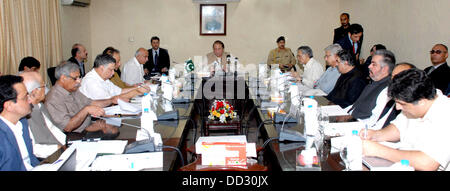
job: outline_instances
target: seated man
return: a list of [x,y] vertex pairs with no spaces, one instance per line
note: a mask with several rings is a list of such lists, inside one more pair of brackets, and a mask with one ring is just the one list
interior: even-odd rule
[[30,170],[34,167],[39,164],[39,162],[33,153],[32,142],[29,133],[28,121],[24,117],[31,112],[30,103],[26,87],[23,83],[23,78],[18,76],[6,75],[4,76],[0,76],[0,171],[25,171]]
[[[402,72],[393,78],[392,82],[389,86],[388,91],[389,96],[395,100],[398,109],[403,111],[390,125],[383,129],[377,131],[369,130],[366,138],[364,138],[365,130],[362,130],[360,134],[363,141],[363,155],[380,157],[394,162],[398,162],[404,159],[409,160],[411,166],[418,170],[422,171],[449,170],[450,152],[448,148],[450,144],[448,137],[450,133],[450,129],[447,124],[448,113],[447,112],[450,106],[450,102],[449,98],[445,97],[440,90],[437,90],[431,80],[424,71],[416,69],[411,69]],[[398,142],[403,146],[399,149],[394,149],[383,145],[377,142]]]
[[140,84],[145,82],[144,76],[145,76],[144,68],[144,64],[147,62],[148,58],[148,52],[147,50],[143,48],[139,48],[136,52],[134,57],[130,60],[124,65],[123,69],[122,78],[121,76],[122,81],[130,85]]
[[156,74],[164,74],[168,75],[168,72],[170,68],[170,57],[167,49],[161,48],[160,47],[160,41],[159,37],[155,36],[150,39],[152,48],[147,51],[148,59],[145,64],[144,66],[144,70],[146,74],[146,79],[148,79]]
[[374,54],[377,50],[386,50],[386,47],[384,45],[380,44],[377,44],[373,46],[370,51],[370,55],[366,60],[362,59],[360,59],[360,68],[364,75],[364,77],[367,81],[367,83],[369,83],[371,79],[370,80],[369,71],[369,67],[371,63],[372,59],[372,58]]
[[18,67],[19,73],[24,72],[28,72],[32,71],[39,72],[40,68],[41,65],[39,61],[33,57],[26,57],[22,59],[19,65],[19,69]]
[[277,42],[278,48],[271,50],[268,56],[267,64],[270,70],[272,64],[277,64],[279,65],[279,69],[284,72],[287,71],[291,71],[291,69],[295,66],[296,62],[294,55],[291,50],[290,48],[286,48],[285,45],[285,38],[282,36],[277,39]]
[[340,74],[337,68],[338,63],[337,62],[337,53],[342,50],[342,49],[339,44],[334,44],[325,48],[325,59],[326,63],[329,67],[322,75],[314,84],[314,89],[319,89],[328,94],[332,91],[337,81],[340,76]]
[[448,85],[450,82],[450,68],[446,61],[448,57],[448,47],[442,44],[436,44],[430,52],[430,58],[433,66],[428,67],[424,70],[427,74],[432,80],[436,88],[440,90],[445,93]]
[[[390,124],[398,115],[401,111],[397,109],[395,105],[395,101],[390,98],[389,99],[378,118],[375,125],[374,124],[372,128],[370,128],[376,130],[384,128]],[[417,67],[409,63],[404,62],[402,63],[396,64],[392,72],[392,78],[394,77],[401,72],[407,70]]]
[[91,99],[96,100],[109,99],[115,96],[120,96],[124,100],[128,100],[138,95],[141,95],[147,92],[149,92],[149,88],[143,86],[136,88],[128,88],[122,89],[115,85],[109,80],[113,76],[116,60],[109,55],[98,55],[94,63],[94,68],[87,74],[81,83],[80,91],[87,97]]
[[56,126],[60,128],[64,132],[70,132],[81,133],[85,131],[95,132],[100,130],[107,134],[115,134],[119,131],[115,128],[106,124],[102,120],[98,120],[91,124],[91,116],[103,116],[106,112],[102,109],[112,104],[117,104],[118,96],[115,96],[109,99],[93,101],[82,94],[79,89],[81,83],[80,70],[78,65],[70,62],[64,62],[56,67],[55,75],[57,81],[48,94],[46,98],[45,105],[54,121]]
[[226,52],[224,52],[225,47],[223,42],[219,40],[218,40],[214,42],[213,47],[213,52],[207,54],[206,57],[206,62],[210,70],[210,72],[214,74],[217,71],[222,71],[226,72],[228,71],[227,64],[227,58],[231,57],[230,56],[230,53]]
[[295,76],[295,72],[293,77],[297,77],[301,83],[305,86],[309,88],[313,88],[315,83],[321,76],[324,72],[324,68],[323,65],[313,58],[313,53],[311,48],[307,46],[302,46],[298,48],[298,53],[297,57],[300,64],[304,65],[304,71],[302,76],[301,77]]
[[121,80],[121,74],[120,70],[121,62],[120,51],[112,47],[109,47],[104,50],[103,54],[107,54],[113,57],[116,61],[114,72],[113,76],[111,77],[110,81],[117,86],[123,89],[124,88],[131,88],[136,87],[139,85],[132,86],[128,84],[127,84]]
[[337,67],[341,75],[338,79],[334,88],[326,97],[330,101],[335,104],[339,105],[341,108],[345,108],[354,103],[358,98],[362,91],[366,85],[361,73],[355,66],[354,60],[351,54],[347,50],[343,50],[338,52],[338,57],[337,61],[338,63]]
[[36,72],[25,72],[19,75],[24,79],[23,83],[26,85],[27,91],[30,96],[29,98],[33,106],[32,108],[31,115],[27,116],[29,127],[31,131],[30,136],[32,140],[34,153],[37,157],[42,158],[46,158],[58,150],[61,146],[65,145],[66,141],[66,136],[59,128],[55,126],[53,120],[47,110],[43,104],[43,102],[45,99],[45,94],[44,83],[41,76]]
[[379,50],[375,52],[369,67],[370,73],[370,78],[372,79],[372,83],[368,84],[364,89],[355,103],[347,108],[346,109],[351,115],[352,117],[361,121],[366,124],[371,129],[375,124],[387,102],[389,101],[387,94],[387,88],[391,78],[391,74],[396,62],[395,55],[391,51],[385,50]]

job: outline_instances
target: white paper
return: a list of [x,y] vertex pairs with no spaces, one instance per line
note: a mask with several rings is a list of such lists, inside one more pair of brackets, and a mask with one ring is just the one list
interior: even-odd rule
[[321,90],[319,89],[310,89],[303,92],[304,97],[305,96],[326,96],[327,94]]
[[335,136],[339,136],[352,135],[352,131],[355,130],[359,131],[365,127],[363,123],[359,122],[344,122],[340,123],[329,123],[325,126],[324,133],[326,136],[330,136],[334,137]]
[[159,168],[162,172],[163,162],[163,152],[146,152],[148,153],[130,154],[110,155],[100,156],[96,158],[92,165],[91,171],[135,171],[152,168]]
[[330,105],[328,106],[321,106],[321,112],[327,114],[329,116],[345,116],[350,115],[347,112],[338,105]]
[[141,107],[139,107],[135,104],[130,104],[132,103],[125,102],[120,99],[118,99],[118,104],[123,111],[134,113],[139,113],[141,111]]

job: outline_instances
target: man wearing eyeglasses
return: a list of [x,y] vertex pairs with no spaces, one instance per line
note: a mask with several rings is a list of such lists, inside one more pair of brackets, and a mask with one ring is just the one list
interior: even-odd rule
[[33,153],[33,149],[29,132],[28,122],[24,117],[29,114],[31,110],[30,105],[30,100],[25,86],[23,83],[23,78],[18,76],[7,75],[0,77],[0,171],[25,171],[30,170],[34,167],[39,164],[39,162]]
[[436,88],[441,90],[444,93],[446,93],[447,88],[450,81],[450,69],[446,61],[448,57],[448,47],[443,44],[436,44],[432,49],[430,52],[430,56],[431,60],[433,66],[431,66],[425,69],[426,74],[431,77],[432,81],[436,87]]
[[57,67],[56,66],[55,76],[58,80],[57,81],[48,94],[46,99],[45,104],[51,116],[54,120],[56,125],[64,132],[70,132],[81,133],[86,130],[91,132],[102,131],[106,134],[115,134],[118,132],[117,128],[110,126],[100,119],[91,124],[91,116],[102,116],[106,113],[103,108],[113,104],[117,104],[118,96],[115,96],[109,99],[103,100],[97,100],[93,101],[80,92],[79,89],[81,83],[80,70],[78,65],[70,62],[64,62]]

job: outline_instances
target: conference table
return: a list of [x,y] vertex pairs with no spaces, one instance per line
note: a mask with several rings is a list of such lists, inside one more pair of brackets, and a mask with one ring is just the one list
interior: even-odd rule
[[[297,142],[281,142],[275,139],[279,136],[281,124],[276,124],[272,122],[266,123],[272,120],[268,115],[268,111],[261,107],[261,103],[264,101],[255,89],[262,89],[251,84],[251,77],[246,76],[243,78],[234,78],[233,81],[245,80],[245,96],[240,100],[234,100],[233,104],[245,104],[240,107],[242,110],[241,116],[247,125],[241,132],[246,135],[249,142],[255,142],[257,145],[258,157],[253,159],[252,165],[257,165],[257,168],[246,168],[247,171],[253,169],[267,171],[296,171],[296,152],[303,150],[305,145]],[[180,158],[179,154],[173,150],[169,149],[164,149],[163,158],[163,171],[167,171],[190,170],[195,171],[200,165],[201,157],[195,157],[195,151],[191,151],[198,137],[205,136],[205,126],[203,122],[206,114],[204,108],[209,103],[205,101],[204,96],[192,96],[188,103],[173,104],[174,109],[178,111],[180,117],[178,120],[166,121],[156,121],[154,128],[156,132],[161,134],[164,145],[176,147],[181,150],[183,159]],[[122,124],[119,128],[120,134],[113,139],[120,140],[127,140],[129,144],[136,141],[136,133],[138,129],[134,126],[140,126],[140,117],[135,118],[122,119]],[[320,159],[321,171],[336,171],[343,170],[344,167],[338,154],[329,154],[330,146],[330,141],[326,138],[324,146],[327,153]],[[68,133],[68,139],[74,140],[101,137],[101,133],[85,133],[81,134],[73,133]],[[198,90],[199,86],[204,84],[210,78],[196,78],[195,88],[188,90],[190,95],[194,95],[194,93],[204,93],[201,91],[193,91]],[[43,163],[51,163],[57,160],[66,147],[63,147],[52,155],[43,161]],[[303,123],[288,123],[284,128],[303,132]],[[328,105],[329,101],[324,97],[314,97],[320,105]],[[226,170],[226,168],[216,167],[207,170],[214,171]],[[270,139],[274,139],[263,148],[261,144]],[[209,136],[215,136],[213,131]],[[184,167],[182,166],[182,159],[184,162]],[[335,119],[330,118],[330,121]],[[165,101],[161,99],[160,102]]]

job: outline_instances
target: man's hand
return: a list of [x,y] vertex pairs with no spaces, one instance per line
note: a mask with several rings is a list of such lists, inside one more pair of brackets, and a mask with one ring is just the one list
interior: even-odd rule
[[86,110],[88,114],[93,116],[96,117],[105,115],[105,113],[104,109],[97,106],[91,105],[90,106],[86,106],[84,109]]
[[149,87],[145,85],[140,85],[139,87],[138,85],[137,91],[142,94],[150,92],[150,87]]
[[166,67],[165,67],[161,69],[161,72],[164,73],[168,72],[168,68]]

